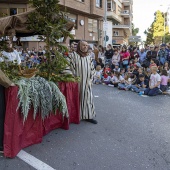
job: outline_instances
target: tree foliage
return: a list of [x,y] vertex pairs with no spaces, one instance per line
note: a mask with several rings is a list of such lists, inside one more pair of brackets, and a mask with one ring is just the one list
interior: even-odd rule
[[144,34],[147,35],[146,42],[144,43],[149,44],[153,44],[154,43],[153,32],[154,32],[153,27],[153,22],[150,27],[146,30],[145,30]]
[[144,32],[147,37],[146,39],[146,43],[149,44],[153,44],[151,43],[157,44],[161,43],[162,39],[162,38],[164,35],[165,33],[165,42],[168,42],[168,28],[166,25],[165,32],[164,31],[164,14],[160,11],[159,10],[155,12],[154,15],[154,20],[150,27]]
[[153,37],[165,36],[164,35],[164,18],[163,13],[158,10],[155,14],[155,22],[153,24],[153,28],[154,32],[153,33]]
[[135,28],[134,24],[132,22],[132,36],[136,36],[139,32],[139,28]]
[[40,73],[40,77],[41,76],[49,80],[58,81],[65,81],[61,78],[65,79],[65,75],[60,74],[66,68],[67,64],[68,64],[66,59],[65,59],[62,54],[68,49],[66,47],[60,44],[58,40],[62,38],[62,37],[66,37],[68,36],[72,38],[70,33],[67,31],[66,27],[67,21],[65,16],[63,12],[60,11],[59,4],[59,0],[30,0],[32,7],[36,9],[35,12],[31,13],[28,20],[29,24],[29,29],[34,30],[36,30],[39,35],[41,35],[38,37],[46,43],[46,53],[45,55],[47,59],[47,62],[40,64],[39,69]]

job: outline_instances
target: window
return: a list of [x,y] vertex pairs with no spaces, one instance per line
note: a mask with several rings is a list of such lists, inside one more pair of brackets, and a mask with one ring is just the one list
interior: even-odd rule
[[18,8],[18,14],[26,12],[26,8]]
[[68,14],[67,17],[68,19],[75,23],[74,28],[77,29],[77,15],[73,14]]
[[9,15],[8,12],[8,8],[0,8],[0,17],[4,17]]
[[88,30],[89,32],[93,32],[97,33],[97,20],[92,19],[88,19]]
[[113,36],[119,36],[119,31],[113,31]]
[[116,3],[112,1],[108,1],[107,4],[107,11],[114,11],[115,13],[116,7]]
[[96,7],[98,7],[102,8],[102,0],[96,0]]
[[17,13],[17,8],[10,8],[10,17],[12,15],[16,15]]

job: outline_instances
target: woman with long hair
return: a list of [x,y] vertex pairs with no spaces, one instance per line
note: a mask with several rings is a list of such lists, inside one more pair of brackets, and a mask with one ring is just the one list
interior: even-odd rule
[[130,54],[127,50],[127,48],[128,47],[124,46],[123,45],[122,50],[120,53],[120,66],[126,69],[127,69],[127,67],[129,64]]

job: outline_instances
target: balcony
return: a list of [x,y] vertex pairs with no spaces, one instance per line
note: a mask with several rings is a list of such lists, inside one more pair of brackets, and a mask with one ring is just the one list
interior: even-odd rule
[[107,14],[107,18],[116,20],[118,22],[122,22],[122,18],[118,15],[116,14],[114,10],[112,10],[108,9]]
[[126,6],[130,6],[133,1],[131,0],[122,0],[123,5]]
[[128,10],[125,10],[121,11],[120,15],[125,18],[129,18],[130,16],[130,11]]
[[123,25],[119,24],[121,25],[112,25],[112,28],[115,29],[124,29],[127,35],[131,35],[131,25]]

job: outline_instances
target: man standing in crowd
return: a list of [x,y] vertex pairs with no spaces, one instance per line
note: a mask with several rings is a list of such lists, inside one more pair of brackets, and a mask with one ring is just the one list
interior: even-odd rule
[[105,54],[106,60],[105,62],[108,64],[109,64],[110,67],[112,63],[112,57],[114,53],[114,51],[111,44],[108,44],[106,50]]
[[166,49],[166,44],[161,44],[160,49],[158,52],[157,58],[162,66],[163,65],[164,65],[167,60],[168,56],[168,51]]
[[146,54],[149,50],[149,45],[145,44],[145,48],[144,46],[145,50]]
[[148,50],[146,54],[146,58],[150,63],[151,59],[156,59],[157,57],[157,53],[158,52],[154,51],[154,45],[150,45],[150,50]]
[[92,90],[92,83],[93,77],[95,72],[93,63],[91,57],[88,53],[89,44],[85,41],[80,41],[77,46],[77,51],[70,54],[69,59],[68,57],[70,64],[70,68],[73,74],[74,75],[80,77],[79,91],[80,95],[80,109],[81,119],[85,120],[92,123],[97,124],[97,121],[93,119],[96,116],[93,99]]
[[140,49],[142,50],[138,50],[139,55],[139,59],[140,63],[144,63],[143,62],[146,58],[146,53],[144,48]]
[[170,64],[170,43],[167,43],[167,49],[166,47],[168,54],[167,60]]

